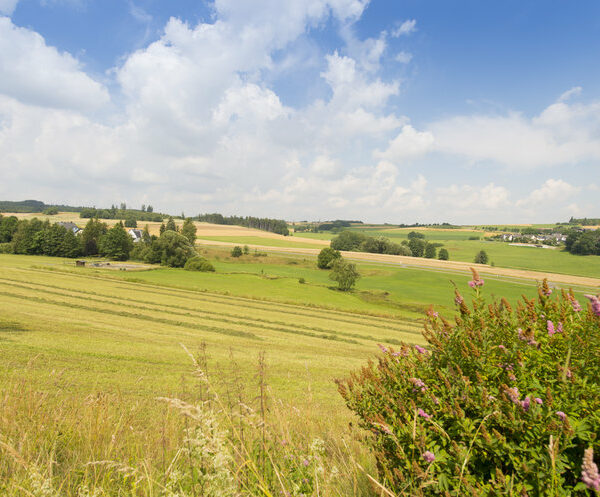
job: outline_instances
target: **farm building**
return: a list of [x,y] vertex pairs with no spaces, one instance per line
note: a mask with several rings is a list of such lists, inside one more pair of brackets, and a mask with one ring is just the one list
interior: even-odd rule
[[142,234],[142,230],[138,229],[129,229],[128,232],[129,234],[132,238],[134,243],[140,242],[141,241],[143,236]]

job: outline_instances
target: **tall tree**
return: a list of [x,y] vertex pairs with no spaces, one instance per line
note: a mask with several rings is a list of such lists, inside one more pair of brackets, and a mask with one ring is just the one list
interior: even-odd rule
[[127,260],[133,247],[133,242],[130,236],[124,228],[122,223],[118,222],[115,226],[108,230],[106,234],[100,241],[100,253],[105,256],[115,260]]
[[181,234],[187,238],[192,246],[195,244],[197,228],[191,218],[187,218],[184,222],[182,227]]
[[331,272],[329,276],[330,279],[337,282],[339,290],[348,291],[354,286],[360,275],[357,270],[355,264],[349,262],[342,258],[333,261]]
[[177,231],[177,227],[173,217],[171,215],[168,219],[165,229],[165,230],[169,231]]
[[92,255],[97,255],[99,252],[100,239],[108,232],[108,226],[97,218],[91,218],[88,222],[82,232],[80,238],[81,241],[83,254],[87,256]]

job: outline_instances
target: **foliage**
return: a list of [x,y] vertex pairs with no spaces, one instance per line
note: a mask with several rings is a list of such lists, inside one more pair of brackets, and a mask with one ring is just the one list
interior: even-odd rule
[[50,225],[47,221],[46,223],[36,218],[29,220],[20,220],[17,224],[17,228],[12,238],[13,250],[14,254],[36,254],[36,248],[34,244],[34,238],[37,233],[50,226]]
[[59,211],[57,207],[48,207],[41,212],[45,215],[55,215],[59,214]]
[[407,236],[409,240],[414,239],[423,239],[425,238],[425,234],[418,232],[414,231],[410,231]]
[[287,236],[289,235],[289,230],[286,221],[282,220],[266,218],[232,216],[227,217],[217,213],[213,213],[211,214],[201,214],[196,217],[198,221],[224,225],[236,225],[245,227],[258,229]]
[[332,239],[330,246],[333,249],[341,251],[356,251],[360,249],[362,243],[366,241],[367,238],[364,234],[354,231],[345,230],[347,231],[342,231],[339,235]]
[[474,293],[473,305],[469,307],[457,289],[455,297],[458,312],[453,325],[430,309],[424,334],[428,348],[402,344],[397,351],[380,345],[383,355],[346,380],[337,382],[339,389],[349,408],[358,415],[362,427],[370,432],[369,443],[377,459],[381,478],[391,491],[413,495],[550,495],[561,496],[586,494],[586,485],[581,481],[583,452],[591,446],[597,454],[600,450],[600,363],[600,301],[593,296],[591,309],[583,310],[572,294],[564,291],[556,299],[545,281],[536,300],[524,298],[515,311],[504,298],[487,306],[480,292],[483,282],[475,271],[470,285]]
[[162,265],[172,267],[184,267],[188,259],[197,255],[194,249],[190,244],[188,239],[178,232],[170,230],[165,230],[163,234],[157,239],[153,241],[145,261],[151,263],[159,263]]
[[128,228],[137,228],[137,221],[135,216],[128,215],[125,219],[124,224],[125,227]]
[[0,243],[6,243],[12,241],[14,234],[17,230],[18,224],[18,218],[14,216],[10,216],[6,217],[0,215]]
[[187,218],[184,222],[182,227],[181,234],[186,237],[191,245],[194,246],[196,239],[196,235],[197,229],[194,223],[191,218]]
[[474,262],[480,264],[487,264],[489,259],[487,254],[486,251],[482,250],[477,253],[475,257]]
[[121,203],[121,209],[114,205],[109,209],[83,208],[80,209],[80,218],[120,219],[134,218],[138,221],[142,221],[161,222],[164,216],[159,213],[153,213],[152,206],[147,206],[146,211],[131,209],[126,209],[125,205]]
[[596,230],[594,231],[588,231],[584,232],[576,231],[571,232],[567,237],[566,248],[570,253],[578,255],[600,255],[600,230]]
[[171,216],[170,216],[167,221],[165,228],[165,231],[178,231],[177,228],[176,224],[173,217]]
[[104,236],[100,240],[99,249],[99,253],[114,260],[118,260],[123,261],[128,259],[130,253],[133,248],[133,242],[130,236],[124,228],[122,223],[120,221],[108,230]]
[[424,254],[424,257],[434,259],[436,256],[436,245],[431,243],[426,243]]
[[236,258],[242,256],[243,252],[241,247],[239,246],[235,246],[231,251],[231,256]]
[[320,269],[330,269],[334,261],[341,258],[341,254],[339,251],[335,250],[330,247],[325,247],[319,252],[317,259],[317,267]]
[[95,255],[99,253],[99,247],[101,238],[107,233],[108,229],[107,225],[96,218],[92,218],[87,223],[85,227],[82,231],[80,237],[82,245],[83,254],[87,256],[91,255]]
[[449,253],[447,249],[443,248],[441,248],[438,253],[438,259],[441,260],[449,260]]
[[360,277],[355,264],[349,262],[343,258],[339,258],[334,261],[331,267],[331,272],[329,276],[330,279],[338,283],[338,289],[342,291],[349,291]]
[[414,237],[409,240],[408,246],[411,251],[413,257],[423,257],[425,251],[426,243],[423,239]]
[[185,264],[184,267],[185,270],[193,271],[210,272],[214,272],[215,270],[214,266],[206,259],[199,256],[195,256],[188,259]]

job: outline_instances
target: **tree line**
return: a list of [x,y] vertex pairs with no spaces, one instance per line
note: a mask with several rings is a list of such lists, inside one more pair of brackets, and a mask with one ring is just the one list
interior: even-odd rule
[[114,205],[107,209],[99,209],[86,207],[80,210],[80,218],[87,219],[95,218],[108,219],[123,219],[128,227],[137,227],[137,221],[160,222],[166,217],[164,214],[153,212],[152,206],[142,206],[144,210],[131,209],[127,209],[124,203],[120,208]]
[[135,260],[172,267],[185,267],[189,261],[191,270],[213,271],[209,262],[199,257],[194,248],[196,236],[196,227],[191,219],[186,219],[180,230],[172,217],[161,227],[161,236],[150,235],[147,225],[142,231],[141,240],[136,244],[121,221],[111,227],[97,218],[90,219],[83,230],[77,235],[71,230],[59,224],[34,218],[30,220],[18,220],[15,216],[6,217],[0,216],[0,252],[29,255],[41,255],[74,258],[84,256],[101,256],[118,261]]
[[337,237],[333,238],[330,245],[332,249],[340,251],[356,251],[372,253],[418,257],[433,258],[437,258],[443,260],[449,260],[449,254],[441,243],[433,243],[425,240],[425,236],[421,233],[413,231],[408,234],[408,240],[404,240],[400,243],[391,242],[388,238],[381,236],[376,237],[368,236],[360,232],[347,230],[340,233]]
[[206,222],[214,224],[227,225],[234,225],[257,229],[287,236],[289,235],[289,229],[286,221],[277,219],[252,217],[250,216],[243,217],[239,216],[224,216],[218,213],[209,213],[205,214],[199,214],[195,219],[201,222]]
[[578,255],[600,255],[600,230],[589,231],[571,231],[567,237],[565,244],[565,247],[568,252]]

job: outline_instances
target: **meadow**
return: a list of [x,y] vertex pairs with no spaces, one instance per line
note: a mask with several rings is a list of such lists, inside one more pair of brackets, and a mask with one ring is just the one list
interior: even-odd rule
[[[213,442],[228,459],[226,476],[245,489],[244,495],[380,495],[373,458],[360,442],[365,435],[353,426],[354,419],[339,396],[334,380],[346,376],[375,356],[379,345],[421,344],[424,315],[430,305],[447,318],[454,316],[454,284],[469,298],[469,273],[358,262],[361,278],[352,292],[336,291],[326,271],[316,269],[314,256],[272,253],[231,258],[230,248],[198,246],[198,250],[216,267],[216,273],[200,273],[170,268],[125,271],[76,266],[71,259],[0,254],[0,343],[2,375],[0,397],[0,492],[4,495],[62,496],[151,495],[170,497],[193,495],[189,482],[198,480],[197,467],[218,475],[219,468],[206,468],[206,455],[195,461],[186,444],[199,442],[190,435],[190,427],[210,423]],[[513,305],[522,294],[532,297],[537,293],[535,281],[487,277],[486,295],[505,296]],[[231,435],[225,443],[215,422]]]

